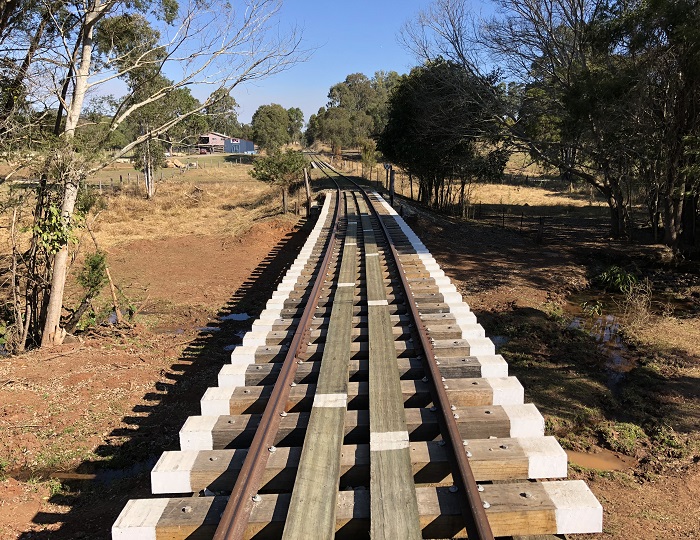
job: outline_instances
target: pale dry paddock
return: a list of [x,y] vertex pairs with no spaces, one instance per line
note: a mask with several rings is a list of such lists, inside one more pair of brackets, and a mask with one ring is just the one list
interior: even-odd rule
[[596,197],[589,194],[582,195],[578,192],[567,193],[544,187],[526,186],[517,186],[502,184],[474,184],[472,188],[471,199],[472,204],[493,204],[514,205],[545,206],[576,207],[599,206],[606,206],[605,202]]
[[[571,191],[557,189],[561,183],[557,187],[542,185],[516,185],[474,182],[466,186],[467,198],[470,204],[518,206],[527,205],[531,207],[599,207],[606,206],[606,202],[593,190],[589,186],[579,187]],[[410,199],[411,193],[411,188],[408,175],[400,170],[396,170],[395,181],[395,192]],[[376,166],[371,180],[374,185],[379,174],[379,182],[384,186],[386,180],[385,171]],[[351,163],[340,169],[351,174],[360,174],[359,165]],[[531,183],[536,183],[541,181],[526,168],[524,172],[515,172],[514,175],[528,175]],[[454,202],[458,201],[459,189],[459,183],[455,181],[451,188]],[[413,185],[413,199],[418,197],[418,182],[414,178]]]
[[239,180],[227,180],[203,182],[175,179],[158,183],[155,199],[147,200],[126,190],[106,197],[107,208],[101,213],[96,223],[95,228],[100,243],[106,246],[118,244],[135,240],[208,234],[237,236],[245,232],[256,220],[279,213],[281,209],[281,199],[279,190],[268,184],[248,178]]

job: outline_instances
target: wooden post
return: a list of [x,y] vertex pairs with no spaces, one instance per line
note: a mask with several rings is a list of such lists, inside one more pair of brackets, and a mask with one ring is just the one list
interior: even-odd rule
[[393,208],[394,205],[395,183],[395,172],[392,167],[388,171],[390,179],[389,180],[390,203],[390,204]]
[[307,216],[311,215],[310,214],[311,206],[311,191],[310,186],[308,169],[304,167],[304,178],[305,186],[307,201]]

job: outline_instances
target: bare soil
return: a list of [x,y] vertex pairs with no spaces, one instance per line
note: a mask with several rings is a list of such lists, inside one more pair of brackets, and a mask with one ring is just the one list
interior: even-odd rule
[[[666,267],[662,249],[613,243],[605,238],[605,215],[577,202],[559,212],[550,211],[543,236],[533,224],[505,223],[502,218],[465,223],[433,215],[418,208],[409,221],[465,297],[490,336],[498,336],[499,349],[546,418],[547,428],[569,450],[616,460],[616,471],[593,468],[582,459],[570,466],[570,477],[585,478],[605,508],[605,533],[594,538],[700,538],[700,368],[698,358],[700,283],[696,270]],[[144,210],[140,217],[154,233],[138,235],[139,228],[106,218],[101,234],[116,237],[124,227],[133,227],[137,238],[107,242],[112,273],[139,311],[133,328],[100,326],[59,349],[0,360],[0,539],[109,538],[111,525],[128,498],[149,496],[149,469],[163,450],[178,448],[177,434],[187,415],[199,413],[199,399],[228,357],[227,346],[237,343],[252,321],[221,320],[226,313],[259,313],[308,231],[291,219],[259,216],[246,234],[206,226],[206,218],[196,228],[168,233]],[[614,353],[625,358],[626,371],[615,370],[609,351],[588,334],[570,326],[573,317],[596,318],[581,311],[581,296],[602,302],[602,310],[620,315],[615,303],[623,300],[597,290],[592,277],[611,264],[636,265],[640,273],[654,278],[658,289],[682,308],[651,313],[646,324],[627,334],[622,318],[622,347]],[[214,195],[204,210],[219,224],[227,219]],[[513,217],[523,205],[516,193],[508,204]],[[187,211],[193,221],[203,209],[201,204]]]
[[110,261],[114,278],[132,291],[143,290],[144,306],[133,328],[99,328],[49,353],[39,351],[0,360],[0,474],[0,538],[109,538],[109,527],[128,498],[148,495],[148,471],[164,448],[176,448],[178,431],[187,416],[198,413],[200,397],[208,386],[215,385],[217,373],[229,354],[224,347],[240,341],[240,335],[253,321],[221,320],[231,312],[257,315],[307,233],[294,220],[278,218],[257,222],[244,237],[232,238],[214,234],[135,241],[111,249]]

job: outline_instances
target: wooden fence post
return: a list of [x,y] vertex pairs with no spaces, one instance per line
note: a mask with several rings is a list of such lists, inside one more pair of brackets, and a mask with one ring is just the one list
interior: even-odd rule
[[311,206],[311,191],[310,186],[308,169],[305,166],[304,171],[304,178],[305,186],[307,201],[307,218],[310,214]]

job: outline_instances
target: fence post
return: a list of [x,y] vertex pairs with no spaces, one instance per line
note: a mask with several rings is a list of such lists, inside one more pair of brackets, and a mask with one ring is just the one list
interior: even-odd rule
[[389,170],[389,177],[390,177],[389,181],[390,203],[390,204],[393,208],[394,205],[394,201],[395,183],[395,172],[392,167]]
[[311,194],[308,169],[305,166],[304,171],[304,178],[305,186],[307,201],[307,218],[310,214],[311,206]]

